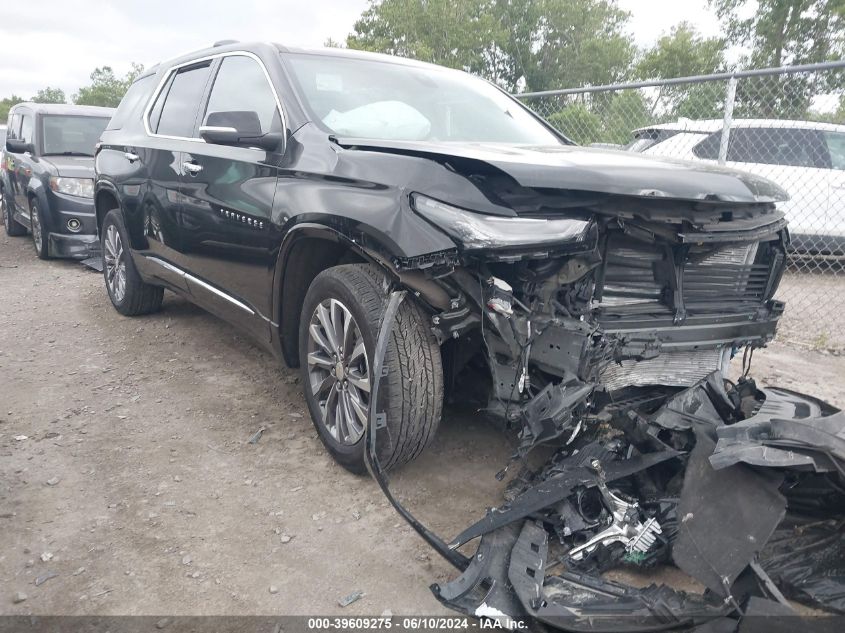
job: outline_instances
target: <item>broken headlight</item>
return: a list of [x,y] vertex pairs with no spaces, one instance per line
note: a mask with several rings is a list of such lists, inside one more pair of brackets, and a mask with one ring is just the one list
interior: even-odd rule
[[586,240],[589,230],[590,221],[574,219],[554,219],[494,216],[477,213],[446,204],[420,194],[412,194],[411,203],[414,210],[444,231],[468,250],[474,250],[490,248],[506,248],[552,246],[565,242]]

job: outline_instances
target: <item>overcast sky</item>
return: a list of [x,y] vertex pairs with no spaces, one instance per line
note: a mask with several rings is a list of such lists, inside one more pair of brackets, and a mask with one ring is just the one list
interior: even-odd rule
[[[320,47],[328,37],[343,40],[367,4],[366,0],[125,0],[110,2],[103,0],[38,0],[34,2],[3,2],[3,18],[0,24],[0,99],[13,93],[28,99],[44,86],[60,87],[70,99],[79,87],[88,83],[91,71],[97,66],[110,65],[121,76],[134,60],[148,66],[188,51],[204,48],[219,39],[269,40],[297,46]],[[620,6],[632,13],[631,30],[638,44],[647,46],[680,20],[689,20],[708,36],[719,32],[718,22],[706,7],[706,0],[619,0]]]

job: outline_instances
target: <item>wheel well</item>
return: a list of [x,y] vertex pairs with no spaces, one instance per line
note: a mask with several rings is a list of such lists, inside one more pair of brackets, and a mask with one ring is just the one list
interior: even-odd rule
[[112,209],[120,208],[119,202],[113,193],[106,191],[101,191],[97,193],[95,201],[96,220],[98,232],[99,234],[105,214]]
[[314,278],[322,271],[337,265],[349,263],[365,263],[365,259],[346,245],[332,240],[314,237],[300,238],[291,248],[285,262],[281,292],[280,319],[280,335],[284,359],[290,367],[299,367],[298,341],[301,310],[307,292]]

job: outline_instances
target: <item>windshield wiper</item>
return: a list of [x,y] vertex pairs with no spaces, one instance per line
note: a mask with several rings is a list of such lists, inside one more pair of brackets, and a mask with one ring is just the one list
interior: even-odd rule
[[64,156],[76,156],[93,157],[93,154],[82,152],[68,151],[63,152],[54,152],[42,154],[45,156],[53,156],[57,155]]

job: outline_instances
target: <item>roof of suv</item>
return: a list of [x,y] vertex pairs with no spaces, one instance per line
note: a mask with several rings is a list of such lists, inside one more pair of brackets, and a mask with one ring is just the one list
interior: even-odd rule
[[80,105],[60,104],[46,104],[30,102],[23,102],[15,105],[12,109],[20,107],[25,107],[33,111],[37,114],[75,115],[106,116],[110,117],[116,112],[114,108],[95,106]]
[[[845,125],[808,121],[772,119],[733,119],[731,128],[781,128],[812,129],[836,132],[845,132]],[[723,119],[695,120],[682,118],[675,122],[650,125],[635,129],[634,133],[647,130],[661,129],[697,133],[711,133],[720,130],[723,124]]]

